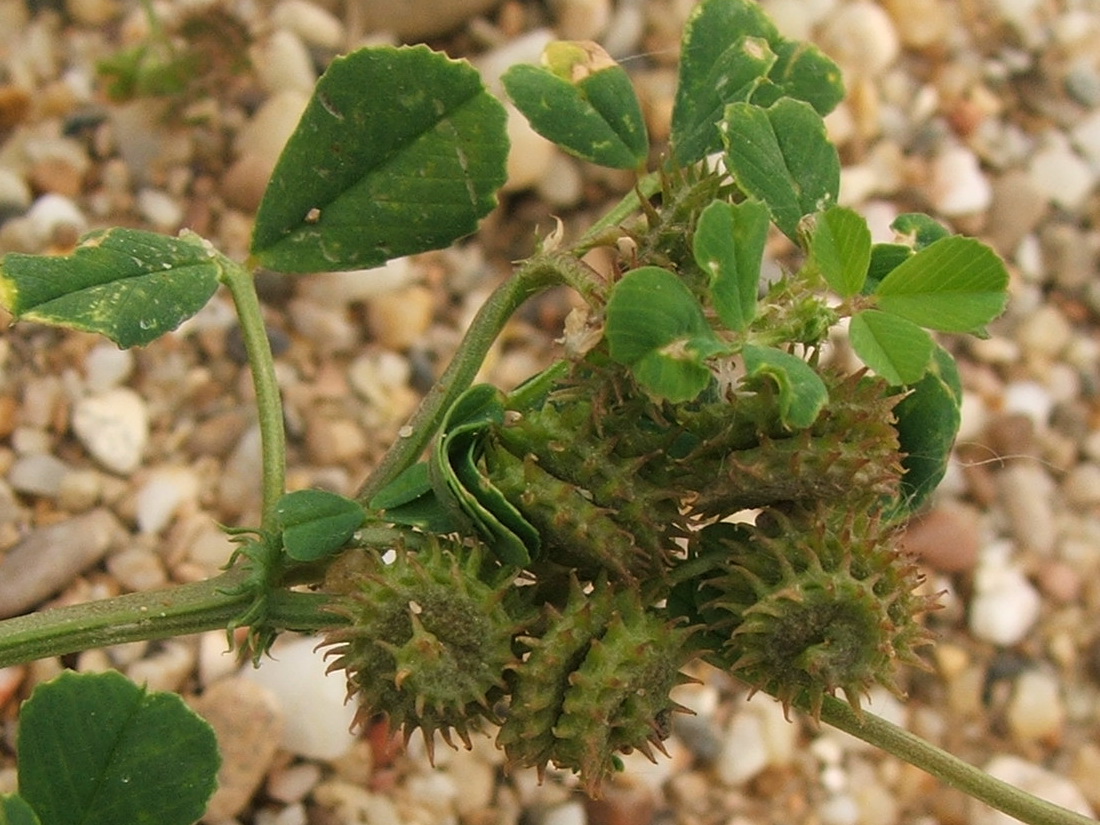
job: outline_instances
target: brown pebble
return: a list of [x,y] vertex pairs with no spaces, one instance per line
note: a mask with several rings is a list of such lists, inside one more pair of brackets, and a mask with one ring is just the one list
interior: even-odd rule
[[615,781],[604,782],[600,799],[587,799],[585,805],[588,825],[648,825],[653,822],[656,812],[656,802],[652,792],[645,786],[637,782],[632,782],[617,778]]
[[982,543],[980,513],[975,509],[963,504],[945,502],[936,506],[910,523],[900,542],[905,550],[915,555],[924,563],[937,570],[949,573],[964,572],[973,568],[976,563]]
[[1058,560],[1052,560],[1044,563],[1038,572],[1037,581],[1043,593],[1054,601],[1064,604],[1069,604],[1077,601],[1080,596],[1082,588],[1082,582],[1079,573],[1070,565]]

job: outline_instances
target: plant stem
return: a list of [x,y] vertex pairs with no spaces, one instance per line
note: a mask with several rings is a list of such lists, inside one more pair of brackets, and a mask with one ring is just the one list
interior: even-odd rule
[[439,427],[446,412],[454,402],[474,381],[491,346],[510,317],[527,299],[552,286],[565,284],[575,289],[587,300],[597,299],[603,293],[604,285],[591,269],[569,253],[536,254],[522,265],[511,277],[496,288],[477,313],[446,370],[424,398],[397,441],[388,451],[357,493],[358,500],[366,505],[383,488],[418,459]]
[[[250,593],[231,595],[225,592],[241,582],[245,572],[235,568],[213,579],[149,592],[137,593],[19,616],[0,623],[0,667],[114,644],[165,638],[213,630],[222,630],[246,609],[254,596]],[[309,631],[341,624],[345,620],[323,609],[331,600],[319,594],[277,590],[271,594],[267,619],[275,626],[290,630]]]
[[578,241],[576,248],[583,251],[597,244],[603,232],[614,229],[639,210],[642,197],[649,198],[661,190],[661,179],[659,173],[654,172],[641,177],[634,188],[614,207],[593,224]]
[[233,261],[223,257],[221,279],[232,295],[236,308],[254,385],[261,439],[262,465],[262,529],[275,531],[275,505],[285,491],[285,465],[286,449],[282,404],[271,350],[260,304],[251,273]]
[[920,768],[949,785],[1029,825],[1096,825],[1094,820],[1041,799],[997,779],[911,733],[869,712],[858,713],[848,704],[834,697],[827,696],[821,710],[820,719]]

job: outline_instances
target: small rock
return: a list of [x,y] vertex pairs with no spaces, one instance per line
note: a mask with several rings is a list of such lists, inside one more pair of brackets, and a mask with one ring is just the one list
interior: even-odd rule
[[943,0],[886,0],[885,6],[892,17],[902,44],[910,48],[921,50],[942,44],[947,39],[952,27],[955,23],[954,5]]
[[550,0],[550,6],[555,18],[557,33],[562,40],[598,40],[607,29],[612,13],[610,0]]
[[85,396],[76,402],[72,416],[72,430],[92,457],[107,469],[120,475],[129,475],[139,466],[149,435],[149,421],[145,401],[130,388],[118,387],[103,392]]
[[1000,542],[997,546],[986,548],[974,578],[975,594],[969,608],[969,626],[972,633],[984,641],[1003,646],[1011,646],[1022,640],[1032,628],[1038,617],[1041,606],[1041,597],[1018,566],[1011,564],[1007,558],[1007,548]]
[[259,500],[259,486],[256,481],[262,476],[262,457],[260,432],[258,426],[252,426],[241,437],[225,465],[218,486],[218,504],[223,514],[238,515],[257,504]]
[[52,498],[56,498],[60,493],[62,481],[69,471],[68,464],[50,453],[38,452],[18,458],[8,473],[8,481],[12,488],[18,492]]
[[79,574],[102,559],[116,538],[123,533],[123,527],[108,510],[99,509],[35,530],[5,554],[0,562],[0,618],[6,618],[23,612],[63,589]]
[[431,290],[422,285],[413,285],[400,290],[379,295],[370,300],[367,307],[367,318],[372,334],[383,347],[394,350],[405,350],[423,342],[424,334],[431,324],[435,309],[435,302]]
[[869,0],[854,0],[840,7],[825,23],[819,41],[822,48],[849,72],[856,75],[871,77],[884,71],[895,61],[900,51],[900,44],[898,34],[890,17],[881,7]]
[[1053,203],[1071,212],[1082,208],[1096,181],[1096,174],[1086,161],[1075,153],[1065,140],[1054,140],[1033,155],[1028,165],[1028,172],[1034,185]]
[[121,12],[121,7],[117,0],[66,0],[64,5],[66,11],[73,19],[78,24],[91,27],[101,26],[116,18]]
[[374,2],[364,5],[360,12],[365,30],[369,32],[389,32],[406,42],[415,42],[431,37],[447,33],[459,27],[465,21],[492,8],[500,0],[449,0],[444,4],[431,0],[390,0],[386,2]]
[[977,155],[966,146],[956,145],[947,147],[937,155],[932,164],[928,196],[932,206],[940,214],[949,217],[955,217],[979,213],[987,210],[992,202],[992,186],[981,168]]
[[107,569],[127,591],[142,592],[156,589],[168,585],[168,576],[161,559],[149,549],[141,547],[132,547],[113,554],[107,560]]
[[276,28],[265,38],[254,44],[250,51],[251,60],[262,85],[271,95],[286,90],[310,95],[317,79],[317,73],[308,48],[296,31],[284,28]]
[[1078,123],[1074,128],[1071,134],[1071,141],[1073,145],[1090,164],[1095,171],[1100,173],[1100,109],[1097,109]]
[[569,208],[575,206],[582,200],[584,192],[584,179],[578,164],[571,158],[563,153],[556,153],[552,159],[546,174],[536,187],[537,194],[552,206],[559,208]]
[[27,156],[30,163],[29,180],[38,191],[55,193],[68,198],[75,198],[81,193],[85,177],[91,165],[91,161],[83,144],[72,138],[40,135],[26,145]]
[[822,825],[857,825],[860,818],[860,812],[858,804],[854,798],[848,793],[838,793],[830,796],[820,804],[819,812]]
[[168,525],[181,505],[196,498],[200,488],[200,482],[194,471],[186,467],[163,467],[155,470],[143,481],[136,495],[136,520],[140,533],[157,534]]
[[366,454],[369,444],[366,434],[356,422],[346,418],[330,418],[323,415],[313,415],[307,424],[306,441],[309,451],[310,459],[317,464],[324,465],[345,463],[360,459]]
[[120,348],[110,343],[102,343],[96,345],[86,356],[84,362],[85,381],[88,390],[94,393],[102,392],[118,385],[127,379],[133,370],[134,358],[132,350]]
[[284,635],[272,649],[272,657],[264,660],[259,668],[248,667],[242,672],[245,677],[265,687],[275,695],[286,719],[281,745],[290,752],[306,758],[326,760],[335,759],[346,753],[356,739],[349,731],[355,715],[355,702],[345,702],[347,686],[344,671],[325,673],[329,663],[317,648],[317,639]]
[[185,682],[191,675],[195,665],[196,655],[193,645],[181,639],[173,639],[161,643],[160,647],[153,655],[133,662],[126,670],[126,675],[137,684],[144,684],[152,691],[168,691],[179,692]]
[[1053,501],[1056,490],[1054,484],[1042,466],[1018,461],[1010,465],[998,474],[998,485],[1000,498],[1014,538],[1021,546],[1045,556],[1051,555],[1057,536],[1057,529]]
[[1021,439],[1017,442],[1002,439],[999,444],[1002,456],[1007,457],[1028,453],[1029,437],[1024,427],[1029,424],[1032,432],[1045,430],[1049,425],[1055,404],[1054,399],[1048,389],[1036,381],[1012,381],[1002,390],[1000,414],[999,418],[1003,420],[1014,420],[1021,423],[1009,423],[1007,429],[1002,435],[1019,435]]
[[1010,730],[1018,743],[1025,744],[1037,741],[1055,745],[1060,741],[1066,719],[1066,711],[1059,683],[1053,675],[1043,670],[1033,669],[1025,671],[1016,679],[1012,695],[1006,714]]
[[987,230],[994,245],[1002,255],[1012,255],[1026,235],[1036,228],[1045,215],[1049,202],[1044,192],[1035,185],[1030,175],[1022,170],[1011,170],[998,177],[993,185],[991,203],[987,224]]
[[[1003,754],[995,757],[984,766],[984,770],[992,776],[1020,789],[1087,817],[1095,816],[1084,796],[1074,783],[1063,777],[1014,755]],[[970,821],[976,825],[1017,825],[1018,820],[975,801]]]
[[57,496],[57,503],[60,508],[73,513],[84,512],[99,503],[104,488],[103,479],[98,470],[87,468],[71,469],[62,477]]
[[299,283],[298,296],[325,307],[344,309],[350,304],[371,299],[390,292],[411,286],[418,273],[408,257],[399,257],[388,261],[382,266],[365,270],[319,273]]
[[317,806],[330,814],[330,821],[341,823],[362,823],[366,825],[380,825],[392,823],[400,823],[404,821],[394,803],[388,796],[378,793],[373,793],[355,784],[340,780],[330,780],[315,787],[312,797]]
[[1043,593],[1055,602],[1064,605],[1076,602],[1080,597],[1084,585],[1080,574],[1074,566],[1059,560],[1049,560],[1043,564],[1037,572],[1037,582]]
[[951,573],[968,571],[976,564],[982,543],[981,514],[974,508],[958,503],[945,502],[936,505],[932,509],[910,521],[901,540],[902,548],[938,571]]
[[1070,471],[1062,483],[1061,490],[1068,504],[1081,506],[1100,504],[1100,465],[1092,462],[1086,462],[1078,465]]
[[293,32],[310,46],[332,51],[339,51],[345,42],[346,34],[344,25],[340,18],[320,6],[306,0],[281,0],[272,10],[270,20],[276,26]]
[[570,801],[554,806],[530,811],[530,820],[533,825],[587,825],[587,817],[584,805],[578,801]]
[[194,710],[211,724],[215,732],[222,757],[222,764],[218,774],[218,787],[207,808],[205,820],[213,822],[227,820],[241,812],[260,786],[275,757],[284,726],[282,714],[277,698],[268,690],[253,680],[230,676],[217,682],[191,703]]
[[138,191],[136,198],[136,206],[140,215],[152,228],[161,233],[172,234],[178,231],[184,220],[184,209],[177,199],[162,190],[146,187]]
[[611,781],[605,782],[601,789],[601,796],[597,799],[590,798],[585,801],[586,814],[588,825],[649,825],[655,820],[657,809],[657,801],[654,793],[644,784],[628,781],[624,778],[616,777]]
[[461,792],[455,800],[455,812],[463,819],[472,818],[478,813],[491,808],[497,783],[496,768],[484,760],[474,751],[461,750],[454,753],[447,767],[447,771]]
[[[268,777],[266,784],[267,795],[278,801],[288,804],[294,803],[304,800],[320,780],[322,773],[320,766],[315,763],[301,763],[274,770]],[[464,787],[464,792],[468,789]]]
[[325,353],[337,353],[352,349],[359,343],[359,329],[349,319],[343,310],[335,309],[317,304],[308,299],[296,298],[288,303],[287,310],[295,329]]
[[82,211],[70,198],[57,194],[48,193],[37,198],[26,213],[27,225],[33,239],[39,248],[44,248],[62,237],[74,240],[88,230],[88,222]]
[[502,190],[512,192],[519,191],[536,186],[546,174],[553,156],[557,151],[555,145],[534,131],[524,116],[512,104],[505,104],[508,113],[507,130],[510,146],[507,162],[507,181]]
[[769,760],[768,747],[764,732],[764,725],[760,717],[755,714],[742,711],[735,714],[726,729],[725,742],[722,752],[714,766],[716,776],[725,786],[741,786],[766,768]]

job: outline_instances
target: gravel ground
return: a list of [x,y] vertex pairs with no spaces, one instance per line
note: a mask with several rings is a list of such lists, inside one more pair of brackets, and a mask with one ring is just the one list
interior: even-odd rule
[[[845,164],[842,199],[866,214],[880,240],[895,213],[920,209],[993,245],[1010,262],[1012,302],[986,341],[953,342],[967,387],[963,431],[952,468],[932,507],[906,534],[945,606],[929,619],[939,639],[927,673],[905,673],[908,703],[875,694],[872,709],[1000,775],[1085,812],[1100,806],[1100,342],[1100,1],[1082,0],[776,0],[766,3],[787,35],[814,39],[844,67],[850,96],[828,122]],[[534,59],[549,38],[599,39],[634,74],[654,138],[667,136],[679,33],[691,0],[508,0],[342,4],[335,0],[223,3],[183,0],[158,5],[165,26],[187,28],[213,66],[170,96],[110,102],[95,63],[147,38],[149,25],[139,5],[118,0],[0,1],[0,251],[64,251],[87,228],[128,224],[170,233],[189,226],[241,258],[264,183],[319,71],[332,56],[362,42],[425,41],[474,60],[490,83],[513,62]],[[153,687],[183,691],[217,728],[230,765],[206,822],[535,825],[819,823],[833,825],[997,823],[1007,821],[891,757],[800,718],[789,724],[767,696],[746,702],[743,687],[708,669],[678,698],[697,713],[679,720],[665,761],[635,760],[599,802],[583,801],[569,775],[504,774],[490,739],[477,740],[471,752],[438,749],[433,769],[416,738],[405,752],[377,728],[352,738],[339,677],[324,678],[310,639],[285,639],[273,661],[254,672],[225,655],[223,633],[159,643],[138,644],[0,670],[0,793],[14,788],[14,722],[21,697],[65,665],[88,671],[112,666]],[[217,571],[231,548],[217,525],[258,523],[258,453],[248,376],[227,296],[221,296],[182,330],[140,351],[121,351],[95,337],[0,320],[0,616],[203,578]],[[507,195],[476,240],[454,249],[393,262],[367,279],[344,274],[261,281],[288,409],[292,484],[351,492],[401,426],[488,292],[560,214],[573,234],[630,186],[629,179],[567,159],[516,121]],[[485,379],[512,385],[546,362],[571,298],[554,293],[523,309],[486,365]]]

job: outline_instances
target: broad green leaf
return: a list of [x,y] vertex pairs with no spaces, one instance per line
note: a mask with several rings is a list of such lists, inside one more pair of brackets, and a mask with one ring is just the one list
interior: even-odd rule
[[34,811],[24,799],[14,794],[0,795],[0,825],[40,825],[40,821]]
[[0,301],[18,318],[102,334],[124,348],[144,345],[171,331],[200,310],[215,292],[222,269],[221,257],[198,235],[188,232],[176,238],[122,227],[86,235],[70,255],[57,257],[9,253],[0,262]]
[[644,164],[649,152],[649,139],[640,105],[628,75],[598,44],[590,43],[556,41],[547,46],[543,56],[544,68],[527,65],[514,65],[501,78],[508,95],[537,132],[577,157],[611,168],[637,169]]
[[461,525],[436,495],[432,486],[427,462],[419,462],[403,472],[388,485],[378,492],[369,504],[372,509],[384,511],[384,519],[391,523],[416,527],[432,533],[447,533],[460,531]]
[[899,265],[914,254],[912,248],[904,244],[886,243],[877,243],[872,246],[871,255],[867,277],[861,290],[864,295],[871,294],[876,290],[883,279]]
[[758,87],[750,102],[767,107],[782,97],[790,97],[807,102],[822,116],[828,115],[843,99],[845,94],[841,69],[813,43],[785,40],[770,42],[778,58],[765,81]]
[[954,358],[937,344],[928,373],[910,388],[908,393],[895,408],[895,428],[898,432],[904,472],[901,481],[901,514],[907,515],[919,509],[928,499],[944,476],[961,420],[962,388]]
[[767,208],[758,201],[750,199],[737,205],[715,200],[700,214],[693,240],[693,255],[701,269],[710,275],[711,299],[714,307],[722,321],[730,330],[741,331],[747,328],[755,313],[762,257],[770,223]]
[[853,210],[834,206],[817,216],[810,240],[810,252],[813,261],[829,286],[843,298],[859,294],[867,277],[872,251],[871,235],[865,219]]
[[905,213],[897,216],[891,224],[891,229],[909,246],[918,251],[941,239],[951,235],[950,230],[926,214],[920,213]]
[[18,745],[19,793],[33,807],[43,825],[189,825],[200,818],[214,789],[220,761],[214,731],[175,694],[146,691],[115,671],[84,675],[68,671],[38,687],[22,707]]
[[755,380],[765,379],[774,384],[778,391],[778,401],[781,421],[784,426],[794,429],[802,429],[812,425],[828,399],[828,391],[823,381],[814,369],[801,358],[776,348],[747,344],[742,350],[748,378]]
[[973,238],[953,236],[940,239],[898,265],[879,285],[874,294],[877,308],[898,315],[927,328],[949,332],[978,332],[1003,311],[1006,304],[1008,275],[1003,263],[993,250]]
[[484,88],[476,69],[422,46],[365,48],[334,60],[320,80],[298,126],[281,155],[258,211],[251,246],[254,263],[283,272],[305,272],[372,267],[392,258],[442,247],[475,230],[477,221],[495,206],[495,191],[504,183],[507,148],[504,108]]
[[674,403],[695,399],[709,383],[712,375],[703,362],[705,358],[723,350],[724,346],[711,329],[697,300],[679,278],[670,271],[653,265],[630,271],[614,286],[607,305],[605,333],[611,358],[631,368],[638,383],[655,395]]
[[283,545],[289,557],[297,561],[313,561],[329,555],[343,548],[365,519],[364,510],[358,502],[335,493],[323,490],[311,489],[288,493],[281,497],[276,505],[277,520],[283,531]]
[[839,188],[840,163],[836,150],[827,137],[823,120],[809,104],[784,97],[766,109],[745,103],[734,103],[727,107],[722,132],[726,148],[727,167],[738,185],[746,194],[760,199],[767,205],[776,225],[795,242],[799,241],[799,224],[803,216],[825,209],[836,200]]
[[849,337],[852,347],[863,362],[891,384],[907,385],[919,380],[928,368],[934,344],[929,334],[915,324],[901,317],[869,308],[852,316],[849,329]]
[[677,162],[684,165],[698,161],[721,148],[721,138],[718,127],[727,105],[734,102],[749,100],[777,58],[765,38],[750,36],[741,36],[716,57],[698,91],[701,97],[689,99],[678,94],[675,104],[670,141]]

